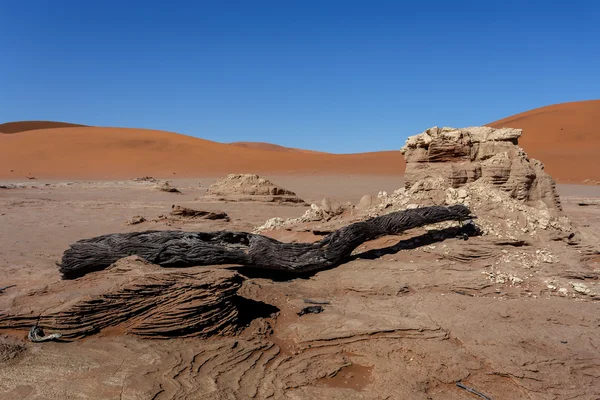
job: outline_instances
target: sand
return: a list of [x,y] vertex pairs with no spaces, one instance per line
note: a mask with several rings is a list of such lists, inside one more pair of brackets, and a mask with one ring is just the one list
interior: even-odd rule
[[523,134],[518,143],[527,152],[530,157],[541,160],[545,165],[547,172],[560,182],[584,182],[585,180],[600,181],[600,100],[594,100],[553,105],[532,110],[496,121],[487,125],[498,128],[502,127],[523,128]]
[[269,143],[261,142],[233,142],[229,145],[239,146],[239,147],[259,149],[265,150],[276,151],[293,152],[308,153],[327,154],[326,152],[322,152],[311,150],[300,149],[287,147]]
[[[0,180],[18,180],[30,177],[45,179],[128,179],[138,176],[151,175],[160,178],[217,176],[232,173],[246,173],[313,176],[346,174],[355,175],[402,176],[405,166],[404,159],[397,150],[341,155],[285,147],[274,144],[254,142],[219,143],[174,133],[154,130],[80,126],[73,124],[37,121],[0,124],[0,164]],[[541,160],[550,174],[559,182],[595,184],[600,178],[598,159],[600,155],[600,100],[555,105],[529,111],[488,124],[494,127],[512,127],[524,129],[519,143],[531,157]],[[399,148],[403,143],[389,146]]]
[[17,122],[11,122],[0,124],[0,133],[9,134],[41,129],[63,128],[72,127],[82,127],[86,125],[68,123],[64,122],[44,121],[19,121]]
[[22,179],[28,176],[39,178],[102,179],[125,179],[149,175],[160,178],[171,177],[195,177],[224,175],[229,173],[312,174],[330,174],[401,175],[404,167],[403,158],[399,151],[336,155],[315,153],[274,151],[257,148],[249,148],[214,142],[174,133],[153,130],[91,127],[71,127],[28,131],[9,135],[0,135],[0,179]]
[[[144,340],[109,328],[92,337],[70,343],[29,343],[24,330],[0,330],[0,399],[170,399],[397,399],[466,399],[474,396],[455,385],[458,380],[494,399],[597,399],[600,392],[599,284],[600,256],[593,255],[578,263],[571,255],[578,250],[558,242],[509,243],[489,237],[455,238],[409,250],[393,250],[396,242],[424,233],[418,229],[395,236],[386,236],[358,247],[354,258],[334,268],[296,279],[274,279],[250,269],[238,269],[247,278],[239,294],[270,306],[265,314],[252,310],[247,327],[235,337]],[[202,197],[212,182],[229,173],[256,173],[295,193],[310,205],[326,197],[356,205],[362,196],[403,187],[404,160],[399,151],[341,155],[305,151],[261,143],[224,144],[163,131],[77,126],[39,122],[0,124],[0,180],[13,183],[0,190],[0,289],[0,312],[22,307],[28,293],[45,292],[61,280],[55,264],[71,243],[84,238],[117,232],[172,229],[188,231],[251,231],[272,217],[299,218],[309,206],[211,201]],[[531,156],[540,158],[561,182],[600,180],[594,161],[600,153],[596,131],[599,101],[553,106],[525,113],[490,125],[523,128],[522,145]],[[558,184],[565,212],[591,244],[600,242],[600,186]],[[212,212],[226,212],[230,219],[166,218],[174,205]],[[311,232],[264,232],[285,242],[316,240]],[[156,182],[130,179],[147,176],[169,179],[180,194],[155,190]],[[321,314],[298,315],[306,299],[328,302]],[[519,275],[520,282],[510,279],[507,273]],[[230,265],[204,268],[237,269]],[[139,223],[127,224],[134,216]],[[524,259],[537,261],[525,266]]]
[[[279,310],[276,319],[267,315],[254,320],[240,336],[203,339],[144,340],[112,330],[72,343],[28,343],[25,331],[0,331],[0,399],[147,399],[265,399],[465,399],[475,397],[454,385],[459,380],[494,399],[595,399],[600,391],[600,366],[598,329],[600,304],[594,297],[576,292],[568,285],[568,296],[546,288],[545,274],[564,274],[570,261],[560,253],[552,253],[561,261],[526,269],[504,258],[523,253],[537,255],[538,244],[521,247],[493,245],[490,238],[452,239],[429,246],[372,256],[371,250],[391,246],[400,240],[419,234],[419,230],[398,236],[387,236],[359,247],[356,258],[335,268],[301,279],[273,280],[241,270],[248,278],[243,287],[243,296],[272,305]],[[307,206],[229,202],[205,202],[201,197],[214,178],[176,179],[171,182],[182,194],[155,191],[152,182],[39,180],[18,182],[18,189],[0,189],[0,286],[17,285],[0,293],[0,311],[19,306],[17,296],[55,284],[60,278],[55,263],[69,244],[79,239],[109,233],[156,229],[180,229],[188,231],[249,230],[272,217],[299,217]],[[402,187],[402,178],[391,176],[315,176],[265,175],[270,180],[293,191],[309,202],[317,202],[325,195],[356,204],[362,195]],[[600,186],[558,185],[567,215],[589,236],[600,238],[600,206],[578,206],[581,197],[600,199]],[[226,211],[232,221],[193,219],[174,224],[157,216],[171,212],[172,203],[201,210]],[[492,282],[486,272],[492,263],[498,268],[512,268],[525,280],[520,284]],[[586,276],[570,279],[600,293],[597,277],[600,258],[590,259]],[[328,302],[321,314],[296,315],[306,305],[303,298]],[[138,214],[148,220],[133,226],[125,222]],[[469,255],[469,261],[457,262],[455,257]],[[298,240],[302,235],[289,235],[288,240]]]

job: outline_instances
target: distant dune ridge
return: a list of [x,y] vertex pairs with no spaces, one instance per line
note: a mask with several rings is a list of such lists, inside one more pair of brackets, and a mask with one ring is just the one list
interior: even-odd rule
[[16,122],[12,122],[0,124],[0,133],[10,134],[34,130],[45,129],[59,128],[78,127],[83,127],[87,125],[84,125],[62,122],[44,121],[20,121]]
[[27,176],[52,179],[127,179],[149,175],[159,178],[217,176],[233,173],[279,174],[348,174],[401,175],[404,168],[403,158],[399,151],[336,155],[306,152],[275,151],[258,148],[248,148],[201,139],[169,132],[142,129],[87,127],[70,127],[33,130],[7,135],[0,135],[0,179],[23,179]]
[[310,153],[327,154],[329,153],[317,151],[301,149],[286,147],[280,145],[262,142],[233,142],[229,144],[240,147],[257,149],[277,151],[284,151],[306,153]]
[[[124,179],[150,175],[161,178],[214,176],[232,173],[283,174],[322,174],[402,175],[406,166],[400,150],[353,154],[333,154],[290,148],[267,143],[253,142],[219,143],[175,133],[143,129],[94,127],[60,122],[40,121],[23,121],[0,124],[0,148],[0,179],[22,180],[27,176],[52,179]],[[532,157],[539,159],[545,164],[547,172],[560,182],[580,183],[586,181],[600,181],[600,100],[552,105],[529,111],[488,124],[492,127],[508,127],[524,129],[518,144]],[[404,143],[399,141],[395,147],[399,149]]]
[[519,144],[531,157],[542,161],[545,165],[547,172],[560,182],[582,182],[586,180],[600,181],[600,100],[585,101],[557,104],[532,110],[496,121],[486,125],[497,128],[506,127],[523,129],[523,134],[519,140]]

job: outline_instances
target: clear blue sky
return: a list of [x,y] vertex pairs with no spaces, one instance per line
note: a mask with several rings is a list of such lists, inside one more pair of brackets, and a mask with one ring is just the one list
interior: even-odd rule
[[0,122],[19,120],[56,120],[103,126],[137,127],[167,130],[218,141],[267,141],[289,146],[336,152],[356,152],[399,148],[407,137],[434,125],[461,126],[482,124],[539,106],[600,97],[600,1],[391,1],[277,0],[214,1],[0,0]]

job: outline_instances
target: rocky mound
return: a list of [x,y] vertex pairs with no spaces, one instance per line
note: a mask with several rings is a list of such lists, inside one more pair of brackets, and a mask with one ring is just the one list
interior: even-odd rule
[[209,187],[205,195],[205,199],[212,199],[222,201],[251,201],[306,204],[295,193],[286,189],[279,187],[268,180],[254,174],[231,174],[218,180]]
[[478,217],[477,223],[485,233],[514,239],[523,235],[536,236],[543,232],[547,232],[554,236],[573,238],[571,224],[562,211],[554,180],[545,171],[542,163],[529,157],[517,144],[522,130],[512,128],[498,129],[486,127],[471,127],[462,129],[433,127],[418,135],[409,138],[401,150],[405,157],[407,164],[405,179],[405,187],[391,194],[379,193],[378,204],[366,212],[370,215],[400,209],[437,204],[464,204],[469,206]]
[[[426,206],[463,204],[469,207],[477,217],[476,224],[483,233],[503,238],[518,239],[524,236],[531,238],[546,234],[547,238],[557,239],[576,240],[570,221],[562,212],[560,201],[554,181],[545,171],[542,163],[529,157],[518,145],[521,129],[497,129],[486,127],[473,127],[461,129],[434,127],[408,139],[401,150],[407,163],[404,187],[390,194],[381,191],[377,196],[364,196],[356,207],[348,207],[345,213],[332,213],[325,204],[314,205],[301,217],[287,220],[271,219],[256,231],[277,229],[310,230],[333,230],[351,220],[362,220],[396,211]],[[440,229],[456,223],[435,224],[429,229]]]
[[[372,208],[365,210],[366,216],[375,216],[390,212],[430,205],[440,205],[463,204],[468,205],[477,217],[476,223],[481,229],[483,233],[509,239],[519,239],[524,236],[537,237],[544,234],[553,239],[573,238],[574,233],[570,221],[559,210],[549,207],[543,201],[535,206],[531,206],[524,202],[511,197],[510,194],[480,180],[465,185],[459,188],[448,187],[446,181],[442,178],[431,178],[416,182],[409,190],[402,188],[390,194],[383,192],[377,196],[378,204]],[[437,225],[432,229],[437,229],[441,227]]]
[[107,269],[84,277],[76,281],[62,281],[53,286],[23,294],[14,300],[14,306],[4,313],[0,313],[0,328],[13,329],[29,329],[37,325],[49,334],[59,333],[62,339],[69,340],[97,333],[106,328],[116,329],[120,332],[146,337],[163,338],[178,336],[194,336],[205,337],[217,334],[227,334],[235,331],[238,317],[237,292],[243,280],[241,276],[231,271],[202,269],[170,270],[149,263],[136,256],[119,260]]
[[418,135],[410,137],[401,151],[404,155],[407,164],[405,172],[405,188],[410,189],[416,182],[440,177],[446,187],[458,188],[466,184],[478,181],[507,192],[512,198],[534,205],[541,201],[551,208],[560,209],[560,203],[554,181],[544,170],[543,164],[537,160],[529,159],[526,153],[517,144],[522,133],[520,129],[505,128],[497,129],[486,127],[473,127],[461,129],[433,127]]
[[164,182],[158,183],[153,187],[158,190],[169,193],[181,193],[180,190],[173,186],[171,184],[168,180]]

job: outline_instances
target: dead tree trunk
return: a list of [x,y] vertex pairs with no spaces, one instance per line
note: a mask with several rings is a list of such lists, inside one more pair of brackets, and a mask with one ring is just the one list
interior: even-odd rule
[[290,272],[303,273],[331,267],[338,264],[351,255],[352,251],[365,242],[384,235],[396,234],[408,229],[448,220],[461,220],[469,218],[470,210],[461,204],[448,207],[436,206],[413,209],[392,213],[349,225],[333,232],[316,243],[285,243],[260,235],[242,232],[217,231],[213,232],[150,231],[111,234],[78,241],[65,251],[59,269],[64,279],[74,279],[93,271],[102,270],[121,258],[136,255],[164,267],[186,267],[204,265],[233,264]]

